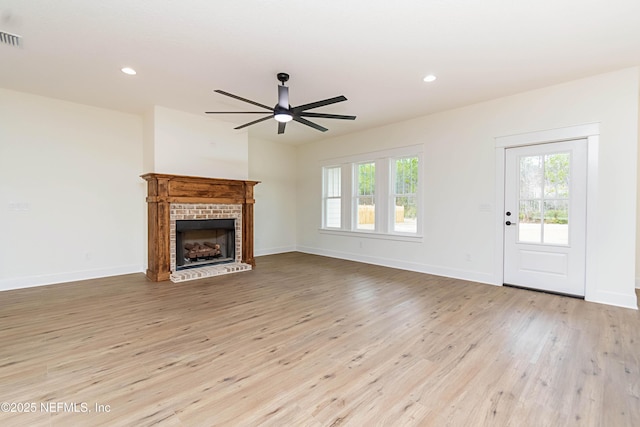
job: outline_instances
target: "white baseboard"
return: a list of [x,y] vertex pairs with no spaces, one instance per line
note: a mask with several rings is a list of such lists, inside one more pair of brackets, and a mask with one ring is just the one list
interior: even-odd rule
[[632,309],[638,309],[637,301],[637,297],[635,293],[631,294],[624,294],[598,290],[592,295],[586,295],[585,298],[586,301],[593,302],[615,306]]
[[384,258],[366,256],[358,254],[334,251],[323,250],[315,248],[305,247],[297,247],[297,251],[312,254],[336,258],[399,269],[464,280],[487,284],[495,285],[495,277],[491,274],[462,270],[439,267],[425,264],[414,263]]
[[127,274],[144,272],[143,268],[139,265],[122,266],[99,269],[43,275],[18,277],[19,278],[0,279],[0,291],[48,285],[60,283],[99,278]]

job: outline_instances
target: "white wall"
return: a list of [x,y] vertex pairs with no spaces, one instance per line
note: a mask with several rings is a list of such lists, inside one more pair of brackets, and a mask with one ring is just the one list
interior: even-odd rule
[[143,171],[148,172],[153,172],[156,170],[155,165],[155,108],[150,108],[143,116]]
[[[636,182],[638,132],[638,68],[631,68],[491,101],[299,147],[298,160],[298,250],[495,284],[497,275],[495,255],[496,211],[484,212],[480,205],[495,206],[495,137],[596,122],[601,123],[597,219],[597,265],[593,269],[597,286],[596,301],[636,308],[635,290]],[[424,144],[424,237],[419,243],[320,233],[321,165],[326,159],[415,144]]]
[[[201,116],[156,106],[153,115],[153,164],[154,170],[144,171],[158,173],[244,180],[248,179],[248,135],[246,130],[237,131],[228,123]],[[145,161],[145,166],[151,162]],[[147,150],[145,157],[149,154]]]
[[296,147],[289,145],[276,143],[251,137],[249,141],[249,179],[261,181],[255,188],[255,195],[256,203],[254,209],[255,216],[254,250],[255,256],[286,252],[295,250],[296,242]]
[[137,116],[0,89],[0,210],[2,229],[0,240],[0,290],[142,271],[145,242],[144,208],[145,182],[138,177],[142,172],[142,118]]

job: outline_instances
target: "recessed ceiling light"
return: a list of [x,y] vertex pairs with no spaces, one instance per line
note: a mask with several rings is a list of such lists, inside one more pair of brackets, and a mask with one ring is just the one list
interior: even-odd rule
[[432,82],[436,80],[438,78],[434,75],[432,74],[428,74],[430,75],[425,76],[423,80],[425,82]]
[[122,72],[128,75],[135,75],[137,74],[135,70],[129,67],[125,67],[121,69]]

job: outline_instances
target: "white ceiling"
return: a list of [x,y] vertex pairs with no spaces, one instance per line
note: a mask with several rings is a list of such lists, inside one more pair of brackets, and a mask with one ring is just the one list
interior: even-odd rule
[[[540,87],[640,64],[640,0],[385,0],[235,0],[0,0],[0,30],[23,36],[21,48],[0,45],[0,87],[137,114],[157,105],[201,115],[210,110],[257,110],[254,106],[212,92],[217,88],[272,106],[277,102],[276,72],[289,72],[290,102],[294,106],[344,94],[349,100],[313,111],[357,115],[356,121],[313,119],[330,130],[325,134],[297,123],[289,123],[285,135],[277,135],[275,121],[269,120],[248,128],[252,136],[295,144],[360,130]],[[222,117],[231,127],[260,118],[256,115],[231,115]],[[139,73],[131,78],[118,71],[124,66],[134,67]],[[428,73],[436,74],[439,80],[428,85],[421,80]]]

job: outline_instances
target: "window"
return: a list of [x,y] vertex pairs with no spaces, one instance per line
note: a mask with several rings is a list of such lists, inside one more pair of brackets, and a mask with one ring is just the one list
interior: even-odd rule
[[391,215],[392,231],[402,233],[417,233],[417,200],[418,178],[418,157],[415,156],[392,159],[391,163],[392,169],[392,189],[391,198],[392,202],[390,205],[392,209]]
[[374,162],[368,162],[355,165],[355,192],[354,190],[355,197],[354,204],[356,211],[356,229],[361,230],[375,230],[375,189],[376,185],[375,176],[376,166]]
[[422,145],[409,146],[360,155],[356,155],[332,160],[332,164],[323,167],[322,208],[322,228],[331,232],[365,233],[372,237],[376,235],[388,236],[393,235],[396,240],[410,240],[421,235],[422,229],[420,217],[421,205],[420,191],[422,191],[420,167]]
[[326,228],[341,228],[341,213],[342,209],[341,188],[341,167],[325,167],[324,170],[323,215],[324,220],[323,223]]

